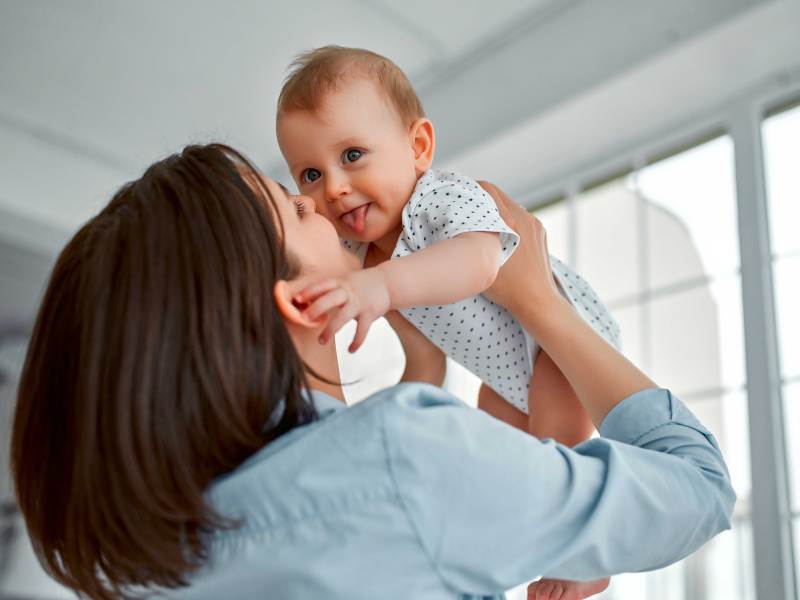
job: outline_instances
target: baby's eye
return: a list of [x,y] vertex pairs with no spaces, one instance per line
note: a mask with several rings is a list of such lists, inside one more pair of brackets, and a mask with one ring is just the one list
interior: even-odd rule
[[354,162],[358,160],[363,156],[363,152],[361,150],[354,148],[350,148],[345,151],[342,155],[342,161],[345,163],[350,163]]
[[302,218],[305,212],[305,205],[302,201],[298,200],[295,200],[294,202],[296,210],[298,216]]
[[304,183],[312,183],[317,180],[321,177],[321,173],[318,169],[310,168],[303,171],[301,175],[301,181]]

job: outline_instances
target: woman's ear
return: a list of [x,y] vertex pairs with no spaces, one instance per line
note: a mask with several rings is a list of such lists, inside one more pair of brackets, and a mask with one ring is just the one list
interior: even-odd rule
[[433,125],[429,119],[425,118],[420,118],[413,122],[410,129],[410,134],[415,162],[415,168],[418,174],[423,173],[431,167],[434,156],[435,144],[435,137]]
[[320,318],[319,320],[313,321],[306,316],[302,311],[307,307],[298,303],[294,299],[295,292],[287,281],[283,280],[279,280],[275,285],[273,291],[274,297],[278,310],[286,321],[298,326],[308,328],[318,328],[325,324],[327,320],[327,315]]

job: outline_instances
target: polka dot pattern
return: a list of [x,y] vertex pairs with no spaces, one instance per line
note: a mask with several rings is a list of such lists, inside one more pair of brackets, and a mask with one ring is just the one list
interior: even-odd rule
[[[477,376],[515,407],[527,413],[527,396],[532,374],[532,366],[539,347],[509,312],[481,294],[449,305],[416,307],[400,311],[404,317],[448,355]],[[500,233],[504,262],[518,245],[518,237],[501,219],[493,200],[474,180],[454,172],[429,170],[419,180],[402,216],[403,229],[392,256],[402,257],[440,241],[468,231],[490,231]],[[609,342],[619,347],[619,328],[588,283],[558,259],[551,257],[552,270],[563,294],[585,320]],[[364,261],[367,245],[343,240],[343,245]]]
[[502,220],[493,199],[473,180],[454,172],[435,170],[428,170],[418,181],[413,193],[402,214],[403,228],[393,255],[397,257],[404,256],[440,241],[446,240],[467,232],[497,232],[500,236],[503,263],[511,256],[518,244],[518,235]]

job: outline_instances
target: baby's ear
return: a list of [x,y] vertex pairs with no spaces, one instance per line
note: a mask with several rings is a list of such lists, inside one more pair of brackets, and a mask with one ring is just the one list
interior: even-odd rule
[[420,174],[426,171],[431,167],[434,156],[435,146],[435,137],[433,125],[429,119],[425,118],[421,118],[414,121],[410,128],[410,137],[414,154],[415,166],[416,171]]

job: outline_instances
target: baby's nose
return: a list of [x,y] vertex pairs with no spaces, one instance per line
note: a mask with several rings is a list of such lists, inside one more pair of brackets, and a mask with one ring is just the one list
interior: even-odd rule
[[347,195],[352,191],[349,181],[346,177],[333,177],[329,176],[327,179],[326,194],[329,200],[335,200]]
[[314,213],[318,212],[315,201],[312,197],[304,195],[301,197],[303,201],[304,205],[309,211]]

